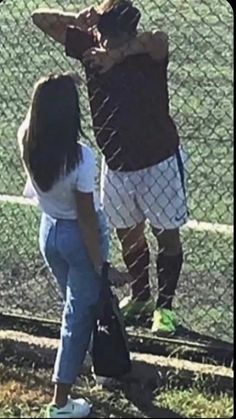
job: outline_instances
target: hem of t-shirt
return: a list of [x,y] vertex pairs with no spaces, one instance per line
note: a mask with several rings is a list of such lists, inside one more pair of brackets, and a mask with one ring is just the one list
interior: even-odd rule
[[85,188],[76,188],[76,192],[86,193],[90,194],[90,193],[94,194],[95,191],[90,189],[89,190]]

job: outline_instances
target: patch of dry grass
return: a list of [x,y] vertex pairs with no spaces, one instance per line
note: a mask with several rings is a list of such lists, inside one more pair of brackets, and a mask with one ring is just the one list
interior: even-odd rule
[[[207,394],[206,390],[196,389],[185,390],[176,388],[172,389],[163,389],[154,399],[152,408],[148,408],[142,405],[142,393],[137,391],[131,398],[127,396],[119,390],[111,391],[105,391],[99,388],[90,386],[85,379],[83,389],[79,388],[75,388],[75,397],[82,396],[89,397],[94,405],[93,417],[100,418],[110,417],[117,418],[153,417],[168,418],[182,417],[195,418],[228,418],[233,417],[233,400],[232,396],[224,394],[220,395]],[[0,364],[0,418],[37,418],[44,417],[44,406],[49,403],[52,396],[52,387],[50,383],[50,372],[43,370],[35,370],[23,367],[20,368],[16,367],[9,368]]]

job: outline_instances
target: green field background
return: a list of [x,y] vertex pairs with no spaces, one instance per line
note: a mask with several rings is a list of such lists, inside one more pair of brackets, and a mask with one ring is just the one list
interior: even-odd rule
[[[182,142],[189,156],[188,165],[188,194],[190,215],[192,219],[214,223],[233,224],[233,118],[232,114],[233,92],[232,86],[233,70],[233,12],[226,0],[171,0],[147,0],[135,2],[143,10],[142,27],[146,29],[158,29],[167,31],[170,38],[170,50],[169,83],[171,103],[171,112],[174,117],[181,135]],[[26,113],[34,82],[41,76],[53,72],[72,70],[81,72],[79,63],[65,57],[62,46],[56,45],[32,25],[30,14],[35,8],[49,6],[45,1],[7,0],[0,7],[0,107],[0,194],[21,195],[25,179],[20,160],[16,140],[17,130]],[[176,303],[180,317],[185,324],[200,331],[232,340],[233,296],[233,239],[229,236],[216,233],[184,231],[185,265]],[[0,208],[1,227],[0,246],[0,306],[5,310],[44,315],[56,317],[59,309],[55,289],[42,267],[42,262],[38,252],[37,235],[39,214],[36,209],[1,203]],[[95,144],[88,105],[86,86],[82,84],[80,88],[84,127],[91,143]],[[92,2],[60,0],[50,2],[50,6],[77,11]],[[117,242],[114,238],[112,247],[113,261],[120,265],[121,257]],[[153,270],[153,282],[155,290],[155,276]],[[153,252],[157,244],[153,243]],[[98,165],[100,157],[98,152]]]

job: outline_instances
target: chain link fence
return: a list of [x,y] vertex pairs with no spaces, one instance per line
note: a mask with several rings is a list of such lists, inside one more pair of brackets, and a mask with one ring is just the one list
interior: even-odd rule
[[[170,42],[169,85],[171,112],[179,131],[181,140],[188,155],[187,174],[187,192],[190,221],[181,231],[184,253],[184,264],[174,304],[176,312],[182,324],[201,333],[232,341],[233,337],[233,156],[232,110],[233,96],[232,90],[233,68],[233,12],[226,0],[203,0],[196,2],[192,0],[165,1],[161,0],[136,0],[136,5],[142,11],[141,30],[161,30],[168,33]],[[39,210],[21,199],[25,181],[16,138],[16,134],[28,108],[33,84],[43,75],[68,71],[78,72],[84,81],[79,87],[82,106],[83,126],[93,148],[97,150],[98,165],[101,166],[101,155],[96,145],[93,132],[85,76],[81,64],[66,56],[63,47],[57,44],[34,26],[30,14],[39,7],[57,8],[77,12],[92,3],[86,1],[64,0],[47,2],[38,0],[6,0],[0,4],[0,40],[1,44],[0,69],[1,124],[0,129],[0,208],[1,227],[0,246],[0,311],[46,318],[59,319],[61,305],[57,290],[43,263],[38,247],[38,230],[40,215]],[[158,294],[155,261],[158,249],[156,240],[147,224],[147,236],[151,252],[150,275],[153,295]],[[121,245],[113,232],[111,249],[113,263],[117,266],[123,266]],[[131,291],[126,287],[119,297],[127,296]]]

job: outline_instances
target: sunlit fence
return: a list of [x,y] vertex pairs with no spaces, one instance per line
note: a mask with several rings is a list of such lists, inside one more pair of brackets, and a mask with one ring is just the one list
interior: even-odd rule
[[[170,44],[169,84],[171,104],[171,113],[175,120],[184,146],[189,156],[188,163],[187,191],[190,216],[190,222],[182,231],[183,244],[185,253],[184,266],[175,302],[178,315],[183,324],[200,332],[232,341],[233,328],[233,170],[232,113],[233,12],[226,0],[176,1],[152,0],[136,1],[142,12],[142,28],[159,29],[169,32]],[[0,4],[0,40],[1,44],[0,65],[0,95],[1,101],[0,150],[0,214],[1,224],[0,247],[0,311],[55,319],[59,316],[60,304],[57,292],[39,254],[38,238],[39,210],[22,202],[17,198],[21,196],[25,181],[16,140],[17,130],[26,113],[33,84],[42,75],[70,70],[77,71],[86,79],[79,63],[66,57],[62,46],[56,44],[34,27],[30,15],[35,8],[48,6],[78,11],[89,4],[85,1],[65,0],[47,2],[38,0],[7,0]],[[92,126],[85,82],[80,86],[84,128],[92,146],[96,148]],[[147,228],[147,233],[150,241],[153,258],[151,268],[153,290],[154,296],[157,288],[154,260],[158,245]],[[117,265],[122,265],[121,249],[114,234],[112,245],[112,260]],[[100,152],[96,151],[100,168]],[[126,295],[129,290],[125,289],[121,292]]]

